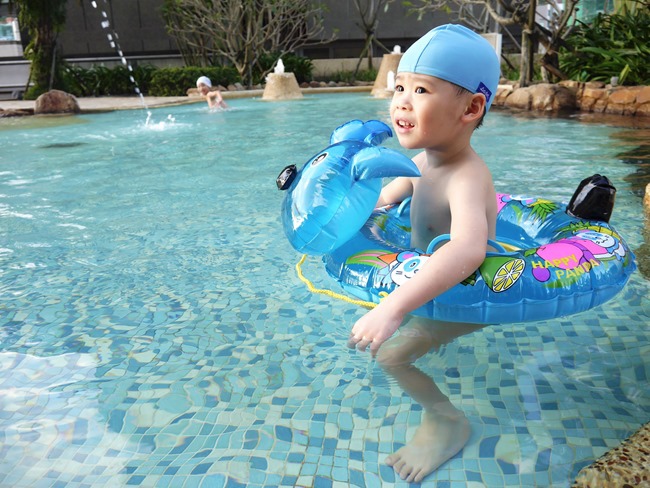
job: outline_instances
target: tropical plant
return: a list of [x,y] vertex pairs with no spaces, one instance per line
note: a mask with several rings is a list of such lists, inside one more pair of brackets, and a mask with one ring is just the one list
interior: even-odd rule
[[545,0],[544,4],[549,7],[550,14],[548,19],[542,19],[537,12],[538,0],[413,0],[405,1],[421,18],[424,13],[439,10],[455,16],[461,22],[479,32],[489,32],[491,24],[495,22],[502,26],[505,33],[517,44],[516,40],[509,32],[508,27],[515,27],[521,31],[519,82],[521,86],[527,86],[533,81],[535,74],[535,63],[536,43],[542,44],[545,52],[540,62],[545,69],[545,75],[550,78],[548,74],[561,79],[563,75],[558,67],[558,50],[572,29],[573,23],[573,16],[578,0]]
[[17,7],[19,24],[28,31],[30,41],[24,52],[25,57],[31,61],[30,79],[33,84],[25,93],[25,99],[33,99],[52,88],[58,83],[57,70],[59,66],[56,50],[57,35],[64,28],[66,13],[66,0],[12,0],[8,3],[11,9]]
[[641,85],[650,84],[650,72],[648,65],[650,58],[650,9],[646,3],[644,8],[630,9],[621,9],[620,13],[610,14],[599,13],[590,24],[581,23],[566,40],[566,45],[560,52],[560,67],[565,74],[576,81],[600,81],[609,82],[612,77],[618,77],[618,83],[626,85]]

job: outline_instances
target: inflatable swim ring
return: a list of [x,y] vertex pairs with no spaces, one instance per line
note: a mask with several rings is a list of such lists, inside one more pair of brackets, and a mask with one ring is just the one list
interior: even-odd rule
[[[413,314],[444,321],[479,323],[506,323],[543,320],[580,312],[604,303],[620,291],[636,268],[634,256],[621,236],[608,222],[613,204],[615,190],[606,178],[596,175],[582,182],[569,206],[540,198],[498,194],[497,243],[490,243],[500,252],[489,252],[481,266],[464,281],[413,312]],[[326,271],[338,281],[346,292],[361,300],[344,299],[371,306],[413,276],[445,237],[434,240],[427,250],[410,249],[410,202],[374,210],[382,185],[381,178],[391,176],[419,176],[419,171],[411,160],[398,152],[378,146],[393,133],[384,122],[353,120],[333,130],[328,147],[308,160],[300,171],[293,164],[286,167],[277,178],[277,187],[286,192],[281,213],[284,232],[295,250],[314,255],[323,255]],[[316,290],[303,275],[298,264],[298,274],[314,292],[337,296],[331,290]],[[600,178],[606,183],[598,188]]]
[[366,121],[352,120],[340,126],[332,132],[329,146],[309,159],[300,171],[292,164],[283,169],[276,181],[278,188],[287,192],[282,204],[281,214],[284,232],[291,244],[296,250],[310,254],[323,254],[338,247],[350,239],[366,221],[374,208],[382,188],[382,178],[396,176],[420,176],[419,171],[411,159],[394,150],[378,146],[387,138],[392,136],[392,130],[385,123],[375,120]]
[[[437,320],[490,324],[544,320],[581,312],[606,302],[621,290],[636,267],[633,254],[619,233],[606,222],[579,219],[566,213],[566,205],[539,198],[498,194],[497,243],[492,243],[500,252],[489,252],[481,266],[464,281],[412,313]],[[375,303],[414,275],[444,238],[432,241],[427,250],[410,249],[409,201],[401,205],[377,209],[355,236],[343,245],[324,257],[326,270],[350,295]]]

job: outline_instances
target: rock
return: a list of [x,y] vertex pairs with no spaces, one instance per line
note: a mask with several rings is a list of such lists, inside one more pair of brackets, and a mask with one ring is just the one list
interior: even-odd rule
[[518,88],[513,90],[510,95],[506,98],[505,103],[506,107],[524,110],[530,110],[532,106],[532,98],[529,87],[522,88]]
[[50,90],[37,98],[34,109],[34,114],[67,114],[78,113],[80,112],[80,108],[76,98],[72,95],[59,90]]
[[555,85],[547,84],[540,84],[529,87],[531,95],[531,109],[538,111],[556,111],[554,100],[556,92],[555,91]]
[[580,82],[567,80],[554,84],[541,83],[524,88],[519,88],[512,81],[499,84],[495,98],[494,105],[520,110],[530,110],[553,113],[568,110],[577,110],[584,112],[604,113],[643,117],[650,116],[650,86],[623,86],[613,87],[602,82]]
[[503,106],[507,98],[511,95],[514,90],[513,86],[509,84],[499,84],[496,92],[495,99],[493,103],[497,106]]
[[583,111],[590,112],[603,112],[607,104],[608,92],[603,88],[597,88],[589,86],[590,85],[586,83],[578,100],[578,108]]
[[607,87],[605,86],[607,85],[603,82],[595,81],[585,82],[585,87],[590,88],[599,89]]
[[642,104],[650,103],[650,86],[642,86],[637,94],[636,101],[639,105],[644,105]]
[[645,116],[650,117],[650,102],[644,104],[642,104],[638,106],[635,114],[637,116]]
[[[570,88],[560,85],[543,83],[527,87],[514,89],[509,95],[506,95],[505,106],[525,110],[531,110],[545,112],[558,112],[566,110],[572,110],[576,108],[576,95]],[[499,93],[497,90],[497,98],[499,98]]]
[[0,108],[0,118],[7,117],[13,117],[26,116],[33,115],[35,110],[31,109],[9,109],[5,110]]
[[620,87],[612,90],[610,92],[606,109],[606,113],[629,115],[634,115],[636,108],[635,103],[638,90],[639,87],[633,87],[629,88],[625,87]]

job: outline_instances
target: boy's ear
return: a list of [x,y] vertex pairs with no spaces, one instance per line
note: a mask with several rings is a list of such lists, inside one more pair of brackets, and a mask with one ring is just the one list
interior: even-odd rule
[[469,101],[464,114],[463,115],[463,119],[467,122],[473,122],[479,120],[483,116],[486,106],[486,102],[485,95],[481,93],[477,93],[472,95]]

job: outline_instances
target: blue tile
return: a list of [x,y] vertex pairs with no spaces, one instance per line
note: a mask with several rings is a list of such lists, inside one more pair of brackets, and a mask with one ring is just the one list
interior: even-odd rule
[[246,488],[247,485],[240,482],[229,477],[228,476],[225,488]]
[[192,470],[191,474],[194,475],[201,475],[206,474],[212,465],[212,463],[201,463],[203,464],[199,464]]
[[294,452],[289,454],[287,458],[288,461],[294,463],[301,463],[304,461],[305,455],[302,453],[298,453]]
[[349,480],[351,485],[354,486],[359,487],[363,487],[365,488],[365,483],[364,478],[362,473],[354,469],[350,469],[349,472],[349,476],[350,476]]
[[395,480],[395,472],[393,468],[382,463],[379,467],[380,475],[381,479],[385,482],[388,482],[393,483]]
[[465,477],[467,481],[483,482],[482,477],[480,473],[479,472],[471,471],[465,471]]
[[286,486],[295,486],[297,480],[297,476],[283,476],[281,481],[281,485]]
[[484,458],[491,459],[495,457],[495,451],[496,445],[499,440],[499,436],[489,437],[485,438],[480,441],[479,450],[479,457]]
[[500,459],[496,460],[504,475],[508,475],[517,474],[517,470],[516,466],[510,463],[504,461]]
[[314,488],[332,488],[333,484],[331,479],[320,476],[316,476],[314,480]]
[[137,486],[141,485],[146,478],[146,476],[138,475],[134,475],[129,478],[126,482],[127,485],[133,485]]
[[275,429],[275,433],[277,438],[283,441],[290,442],[292,441],[292,433],[291,429],[288,428],[283,426],[276,426]]
[[537,456],[537,460],[535,468],[535,471],[547,471],[550,465],[551,453],[551,449],[545,449],[547,450],[540,451]]

